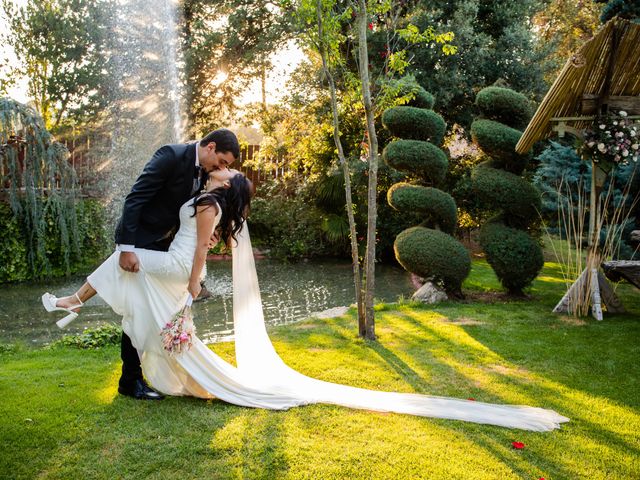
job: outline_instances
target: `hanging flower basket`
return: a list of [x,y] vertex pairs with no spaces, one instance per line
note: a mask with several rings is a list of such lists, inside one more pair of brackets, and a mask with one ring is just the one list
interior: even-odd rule
[[626,111],[620,111],[617,116],[609,114],[596,117],[593,128],[586,130],[583,142],[579,150],[583,159],[593,161],[594,166],[607,173],[614,167],[632,162],[637,162],[640,157],[640,142],[638,126],[629,121]]

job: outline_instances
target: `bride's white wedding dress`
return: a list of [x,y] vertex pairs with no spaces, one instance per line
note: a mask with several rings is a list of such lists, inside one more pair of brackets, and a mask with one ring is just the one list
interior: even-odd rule
[[175,315],[185,303],[188,294],[187,285],[196,244],[196,224],[190,200],[180,208],[180,228],[168,252],[136,250],[140,263],[140,272],[128,274],[119,268],[117,251],[87,279],[106,302],[123,317],[122,326],[141,356],[142,369],[147,380],[158,390],[168,395],[187,395],[204,398],[218,398],[237,405],[280,410],[313,403],[328,403],[354,408],[460,420],[538,431],[552,430],[569,419],[547,409],[524,406],[496,405],[473,401],[406,393],[382,392],[329,383],[308,377],[286,366],[273,348],[266,331],[252,249],[246,224],[238,236],[238,244],[233,249],[233,306],[237,368],[223,360],[195,337],[192,349],[175,357],[169,356],[162,346],[160,332],[165,323]]

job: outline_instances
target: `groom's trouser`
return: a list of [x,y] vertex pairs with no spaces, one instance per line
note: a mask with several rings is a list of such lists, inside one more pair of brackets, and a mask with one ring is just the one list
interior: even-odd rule
[[122,374],[118,384],[123,387],[130,387],[136,380],[140,380],[143,378],[139,355],[136,349],[132,344],[129,336],[123,332],[122,335],[121,346]]
[[[137,350],[132,344],[130,337],[123,332],[121,342],[122,374],[118,384],[123,387],[130,387],[137,380],[142,380],[143,377],[140,360]],[[171,242],[173,238],[172,232],[162,238],[149,245],[145,245],[144,248],[160,251],[168,251]]]

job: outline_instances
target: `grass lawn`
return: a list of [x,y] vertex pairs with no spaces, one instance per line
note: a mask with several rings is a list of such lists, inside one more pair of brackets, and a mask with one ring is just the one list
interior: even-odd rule
[[[464,303],[446,303],[433,307],[406,304],[378,305],[376,320],[378,343],[357,340],[354,312],[340,318],[308,321],[272,329],[272,340],[284,360],[293,368],[319,379],[374,389],[433,394],[500,403],[525,404],[550,408],[572,419],[558,431],[538,433],[454,421],[352,410],[338,406],[316,405],[278,412],[235,407],[220,401],[204,401],[188,398],[168,398],[161,402],[141,402],[119,396],[116,391],[120,362],[116,346],[86,352],[67,347],[51,349],[0,348],[0,478],[78,478],[145,478],[382,479],[625,479],[640,478],[640,293],[626,284],[617,288],[630,314],[605,317],[605,321],[579,320],[550,313],[565,289],[558,266],[549,262],[524,301],[513,301],[495,293],[499,286],[488,264],[478,261],[464,287],[471,297]],[[211,348],[227,359],[233,358],[233,344],[218,344]],[[523,451],[511,448],[513,440],[525,443]]]

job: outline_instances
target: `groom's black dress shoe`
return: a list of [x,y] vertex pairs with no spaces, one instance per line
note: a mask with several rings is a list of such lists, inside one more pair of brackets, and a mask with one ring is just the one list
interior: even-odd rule
[[119,386],[118,391],[120,394],[131,397],[136,399],[147,400],[162,400],[165,396],[149,387],[144,380],[136,380],[133,384],[127,387]]

